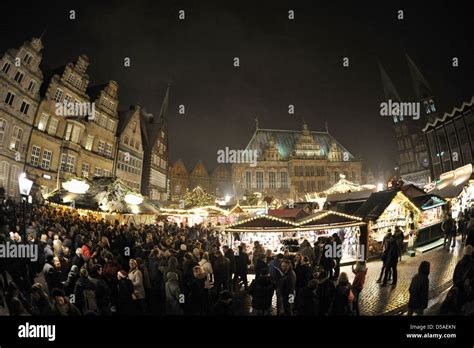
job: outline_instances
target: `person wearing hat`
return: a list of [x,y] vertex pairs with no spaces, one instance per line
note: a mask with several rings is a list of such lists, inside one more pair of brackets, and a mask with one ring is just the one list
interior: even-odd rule
[[132,281],[128,278],[128,274],[125,270],[121,270],[117,272],[117,300],[115,304],[116,306],[116,313],[119,315],[131,315],[136,313],[136,311],[133,299],[134,287]]

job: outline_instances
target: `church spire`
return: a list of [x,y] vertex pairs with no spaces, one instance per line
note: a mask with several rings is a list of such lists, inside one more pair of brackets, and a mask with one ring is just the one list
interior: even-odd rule
[[383,87],[384,91],[384,96],[387,100],[391,99],[391,100],[400,102],[402,100],[401,99],[397,91],[390,78],[382,66],[380,62],[378,62],[378,64],[382,80]]
[[167,90],[164,98],[162,104],[158,120],[155,120],[155,123],[159,122],[159,120],[168,120],[169,99],[170,84],[168,84]]
[[413,86],[416,98],[421,101],[430,97],[432,97],[432,93],[431,88],[419,69],[409,55],[405,52],[409,68]]

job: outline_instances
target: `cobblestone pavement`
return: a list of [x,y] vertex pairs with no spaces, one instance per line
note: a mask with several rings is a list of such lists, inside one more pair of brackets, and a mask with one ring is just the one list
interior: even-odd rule
[[[455,248],[445,249],[442,246],[422,254],[418,254],[414,257],[403,255],[402,260],[397,266],[398,276],[397,286],[392,289],[391,285],[383,286],[376,282],[380,274],[382,265],[381,261],[376,261],[368,262],[368,271],[365,286],[360,296],[360,307],[361,315],[373,316],[374,315],[402,315],[406,313],[409,296],[408,290],[413,276],[417,273],[419,264],[423,261],[429,261],[431,265],[430,280],[430,296],[429,309],[426,314],[436,315],[439,302],[443,301],[447,290],[452,284],[452,276],[457,262],[462,256],[462,246],[459,237]],[[241,292],[235,296],[235,304],[236,314],[241,315],[249,315],[251,304],[251,298],[245,292]],[[340,271],[348,274],[350,281],[354,278],[350,266],[343,266]],[[274,295],[274,304],[272,314],[276,315],[276,299]],[[249,276],[249,283],[250,283],[253,276]]]
[[[439,247],[423,254],[417,254],[414,258],[407,255],[402,256],[402,261],[398,263],[398,278],[397,285],[394,289],[389,285],[384,287],[376,282],[381,271],[382,263],[378,261],[368,263],[368,271],[365,286],[360,296],[360,307],[362,315],[399,315],[407,311],[407,305],[409,298],[409,294],[408,290],[413,277],[417,272],[419,264],[423,261],[429,261],[431,265],[429,278],[430,282],[430,299],[435,299],[438,301],[441,294],[452,285],[452,276],[456,265],[458,261],[462,256],[462,246],[459,238],[455,248],[446,249]],[[350,266],[347,266],[340,269],[348,274],[352,274]]]

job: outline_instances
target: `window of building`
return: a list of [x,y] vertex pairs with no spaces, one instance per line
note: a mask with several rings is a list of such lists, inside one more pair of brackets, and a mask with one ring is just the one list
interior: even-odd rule
[[48,130],[48,134],[52,135],[56,135],[58,124],[59,120],[55,118],[51,118]]
[[3,145],[3,141],[6,130],[7,125],[6,120],[2,118],[1,120],[0,118],[0,145]]
[[264,185],[264,179],[263,172],[259,172],[261,171],[257,172],[256,173],[256,185],[257,189],[263,189]]
[[105,115],[101,115],[100,117],[99,115],[99,125],[102,127],[106,128],[107,124],[107,117]]
[[89,134],[87,137],[86,143],[85,146],[86,150],[91,151],[93,146],[94,136]]
[[52,151],[45,149],[43,151],[43,155],[41,164],[41,168],[48,170],[50,169],[52,156]]
[[471,149],[470,147],[468,134],[462,118],[459,118],[455,120],[455,124],[458,134],[461,149],[462,155],[464,162],[463,164],[471,163],[472,161],[472,156]]
[[9,163],[5,161],[1,161],[3,162],[0,162],[0,187],[3,187],[6,193],[8,190],[8,185],[9,167]]
[[28,86],[28,91],[30,92],[34,92],[36,84],[36,81],[35,80],[31,80]]
[[288,177],[287,172],[281,172],[280,175],[280,181],[281,185],[280,185],[282,189],[288,189]]
[[99,140],[98,145],[98,147],[97,152],[101,154],[103,154],[105,150],[105,142],[101,140]]
[[81,173],[82,177],[88,178],[89,176],[90,167],[89,163],[83,162],[82,165],[81,169]]
[[38,125],[38,129],[41,131],[45,131],[47,124],[49,116],[48,114],[42,113],[40,117],[39,123]]
[[33,145],[31,153],[31,156],[30,161],[31,165],[36,166],[34,167],[38,166],[41,152],[41,148],[39,146]]
[[129,138],[130,137],[126,136],[124,138],[124,143],[127,145],[129,145]]
[[443,127],[439,127],[436,129],[436,133],[438,141],[440,153],[438,155],[441,159],[442,168],[443,172],[449,171],[452,170],[450,154],[449,152],[448,145],[445,133]]
[[61,89],[57,88],[54,95],[53,100],[57,102],[61,102],[61,100],[63,92]]
[[110,171],[105,169],[103,171],[103,176],[108,177],[110,176]]
[[14,165],[12,165],[11,170],[10,177],[9,192],[10,196],[15,196],[16,194],[19,190],[19,183],[18,179],[20,174],[20,169],[18,166]]
[[94,176],[98,176],[98,177],[102,176],[102,169],[99,167],[95,167],[94,170]]
[[15,151],[19,151],[22,139],[23,133],[23,129],[20,128],[16,126],[13,129],[11,145],[10,144],[10,149]]
[[108,119],[107,124],[107,128],[108,130],[113,132],[115,127],[115,121],[112,119]]
[[269,188],[271,189],[275,189],[276,187],[276,172],[270,172],[268,173],[269,175]]
[[23,59],[26,64],[30,64],[32,60],[33,57],[32,56],[30,53],[26,53],[24,57],[24,59]]
[[14,97],[15,99],[15,94],[11,93],[13,92],[8,92],[5,99],[5,103],[11,106],[13,105]]
[[18,70],[15,75],[14,80],[19,83],[21,83],[23,79],[24,75],[24,73],[23,73],[19,70]]
[[74,79],[74,74],[70,73],[72,74],[69,74],[67,78],[67,82],[73,85],[75,78]]
[[9,62],[5,62],[4,67],[3,65],[2,71],[6,74],[8,74],[11,68],[11,63]]
[[112,157],[112,144],[108,143],[106,145],[105,151],[105,155],[109,157]]
[[79,143],[81,131],[82,129],[79,125],[75,123],[69,122],[66,127],[65,140],[70,141],[74,143]]
[[64,102],[67,104],[71,103],[72,101],[72,96],[71,96],[68,94],[66,94],[64,98]]
[[75,156],[70,154],[63,153],[61,156],[61,165],[60,167],[61,171],[65,171],[70,173],[74,173],[75,171]]
[[24,115],[28,115],[28,112],[30,105],[27,101],[23,100],[21,105],[20,108],[20,112],[24,114]]

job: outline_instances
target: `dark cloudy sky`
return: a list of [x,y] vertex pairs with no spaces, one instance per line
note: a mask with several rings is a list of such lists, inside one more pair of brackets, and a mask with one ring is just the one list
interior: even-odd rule
[[[113,79],[119,83],[121,109],[139,101],[149,112],[158,113],[168,82],[172,85],[170,96],[170,155],[172,162],[181,157],[189,169],[201,158],[210,169],[216,166],[216,151],[227,146],[237,149],[245,147],[255,129],[255,116],[262,128],[301,129],[303,118],[313,130],[323,130],[326,121],[329,126],[329,131],[354,154],[360,154],[369,168],[392,168],[395,160],[393,135],[389,118],[380,117],[379,104],[383,97],[382,86],[377,65],[377,58],[383,64],[402,97],[412,101],[413,95],[404,50],[412,57],[430,84],[442,110],[450,110],[473,95],[473,79],[472,14],[466,1],[389,1],[321,1],[309,0],[287,1],[274,0],[270,1],[160,1],[8,1],[3,2],[0,17],[0,51],[19,46],[22,42],[47,30],[44,40],[44,67],[58,67],[84,52],[91,59],[89,74],[94,85]],[[453,56],[459,57],[460,67],[452,68],[451,62]],[[295,115],[287,115],[288,104],[295,104]],[[124,57],[130,57],[132,66],[128,69],[123,66]],[[350,57],[349,69],[342,66],[342,57]],[[185,104],[186,115],[178,115],[179,104]],[[186,20],[178,20],[179,9],[185,10]],[[287,16],[290,9],[295,11],[295,20],[289,21]],[[397,20],[398,9],[404,10],[404,21]],[[233,57],[239,57],[241,66],[233,68]],[[76,20],[69,20],[70,9],[76,10]]]

